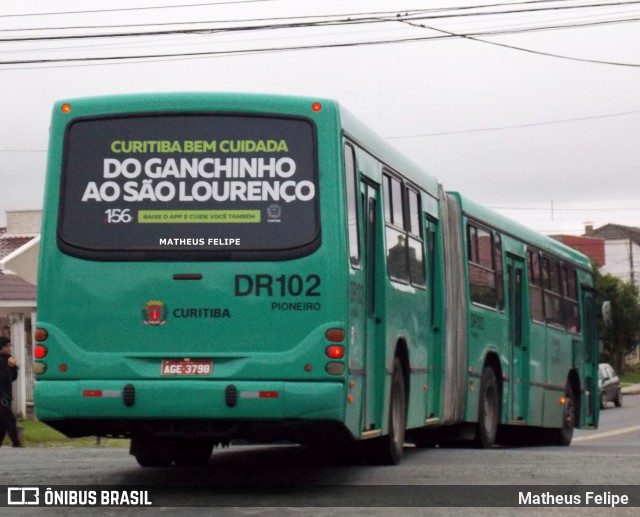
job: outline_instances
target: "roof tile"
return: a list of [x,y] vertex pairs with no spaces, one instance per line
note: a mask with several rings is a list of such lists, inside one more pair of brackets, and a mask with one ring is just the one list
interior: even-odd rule
[[27,282],[17,275],[0,273],[0,300],[8,301],[19,300],[35,300],[37,291],[35,286]]
[[33,239],[33,237],[26,236],[12,237],[5,234],[0,234],[0,260],[4,258],[25,244]]

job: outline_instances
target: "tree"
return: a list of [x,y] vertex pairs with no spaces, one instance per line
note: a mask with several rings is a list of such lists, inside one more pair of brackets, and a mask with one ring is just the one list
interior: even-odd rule
[[616,371],[623,371],[625,363],[625,356],[636,348],[640,343],[640,303],[638,286],[632,281],[624,281],[610,274],[602,275],[596,268],[595,285],[605,299],[611,301],[612,315],[612,325],[608,328],[600,324],[600,334],[603,344],[603,349],[602,353],[603,359],[611,363]]

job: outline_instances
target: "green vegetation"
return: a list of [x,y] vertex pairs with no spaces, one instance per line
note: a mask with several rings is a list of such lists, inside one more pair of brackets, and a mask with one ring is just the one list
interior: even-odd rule
[[600,334],[604,347],[600,358],[600,362],[610,362],[617,372],[622,372],[624,368],[624,361],[626,354],[630,353],[640,342],[640,305],[638,288],[633,281],[624,281],[610,274],[602,275],[596,267],[596,289],[603,295],[603,299],[611,302],[612,316],[612,324],[609,328],[600,322]]
[[[46,425],[36,420],[20,420],[17,425],[23,429],[23,440],[25,447],[129,447],[129,440],[121,439],[107,439],[103,438],[99,440],[95,437],[90,437],[70,439]],[[11,444],[8,436],[6,436],[2,446],[10,446]]]
[[620,380],[623,385],[630,384],[628,385],[635,384],[640,384],[640,366],[637,366],[630,368],[619,374]]

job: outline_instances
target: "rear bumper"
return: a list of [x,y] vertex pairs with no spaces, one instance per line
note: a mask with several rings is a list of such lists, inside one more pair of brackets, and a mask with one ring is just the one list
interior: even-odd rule
[[[38,381],[35,386],[35,407],[37,419],[45,421],[88,419],[105,420],[156,420],[161,419],[182,420],[289,420],[294,419],[344,421],[345,407],[345,390],[343,384],[332,382],[290,382],[246,381],[232,382],[231,381],[189,380],[140,380],[131,382],[110,380]],[[133,386],[134,398],[125,402],[125,392],[131,398],[131,388],[125,389],[126,385]]]

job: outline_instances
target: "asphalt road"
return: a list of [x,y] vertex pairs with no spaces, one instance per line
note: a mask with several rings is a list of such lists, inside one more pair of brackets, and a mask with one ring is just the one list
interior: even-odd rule
[[[416,491],[389,492],[388,486],[436,485],[617,485],[640,484],[640,395],[625,396],[622,409],[611,405],[601,413],[601,427],[595,431],[577,431],[571,447],[498,447],[488,451],[466,448],[417,449],[407,446],[402,464],[393,468],[348,463],[298,446],[237,446],[215,451],[207,468],[171,468],[147,469],[139,467],[126,448],[64,448],[0,449],[0,485],[65,485],[102,486],[117,485],[182,486],[174,493],[168,490],[163,501],[188,506],[222,505],[227,508],[217,508],[215,514],[251,515],[276,513],[261,507],[279,507],[278,514],[307,515],[311,506],[357,506],[343,510],[345,515],[388,515],[390,508],[364,508],[370,504],[392,506],[405,496],[410,504]],[[487,508],[478,512],[471,508],[429,508],[428,515],[512,515],[513,511],[501,508]],[[527,508],[518,511],[527,514],[566,515],[567,509],[553,508],[542,510]],[[397,508],[390,513],[401,515],[425,515],[421,508]],[[580,508],[579,515],[605,515],[600,508]],[[11,509],[0,509],[2,515],[26,515],[25,509]],[[336,515],[336,509],[314,508],[313,515]],[[637,515],[639,508],[615,510],[620,515]],[[77,509],[58,509],[59,515],[73,515]],[[118,514],[119,509],[101,509],[103,515]],[[181,515],[182,509],[171,508],[172,515]],[[458,495],[465,498],[464,488]]]

